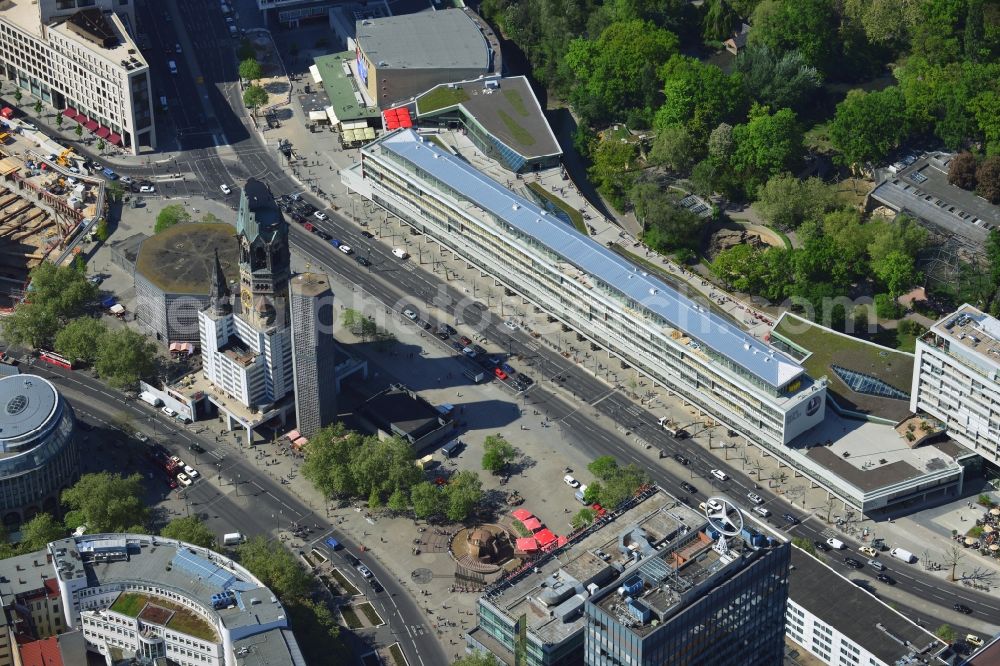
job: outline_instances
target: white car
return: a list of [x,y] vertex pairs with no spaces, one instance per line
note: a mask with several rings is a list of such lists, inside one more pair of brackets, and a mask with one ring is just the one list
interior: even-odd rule
[[232,191],[230,187],[226,184],[224,184],[220,185],[220,187],[221,192],[226,195],[230,195]]
[[506,320],[503,325],[512,331],[516,331],[518,328],[517,324],[512,320]]
[[191,486],[193,482],[191,478],[187,474],[183,473],[179,473],[176,478],[178,483],[185,487]]
[[563,478],[564,483],[573,488],[578,488],[581,484],[571,475],[566,474]]
[[750,501],[757,505],[763,504],[764,502],[763,498],[759,495],[753,492],[748,492],[747,496]]
[[172,417],[176,417],[177,416],[177,412],[169,407],[165,406],[161,409],[162,412],[168,416]]
[[140,193],[155,193],[155,187],[151,185],[144,185],[139,188]]
[[372,578],[373,574],[365,565],[359,564],[357,567],[358,572],[365,578],[368,579]]
[[409,255],[406,251],[401,248],[394,248],[391,253],[396,257],[400,259],[405,259],[409,257]]
[[326,214],[321,211],[318,210],[313,213],[313,216],[317,219],[321,221],[324,221],[328,219]]
[[183,467],[183,463],[181,459],[177,456],[170,456],[170,460],[175,463]]
[[177,54],[181,54],[182,52],[181,44],[177,43],[175,45],[175,50]]
[[729,478],[726,473],[719,469],[712,469],[711,474],[721,481],[727,481]]
[[412,321],[416,321],[418,319],[418,315],[413,311],[409,309],[404,309],[402,314]]
[[184,472],[192,479],[196,479],[199,475],[198,471],[192,467],[188,465],[184,465]]
[[349,255],[353,254],[354,250],[349,245],[341,244],[338,249],[342,252],[347,255]]

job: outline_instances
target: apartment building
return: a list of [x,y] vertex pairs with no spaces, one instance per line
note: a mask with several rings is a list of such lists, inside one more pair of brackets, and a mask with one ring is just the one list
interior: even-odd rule
[[811,379],[798,362],[762,342],[589,237],[576,231],[572,226],[409,129],[401,129],[363,147],[359,164],[341,172],[343,182],[352,190],[368,198],[416,228],[599,345],[753,441],[779,454],[784,445],[824,419],[826,383]]
[[89,133],[132,154],[138,154],[140,147],[156,148],[156,139],[148,65],[133,40],[134,10],[129,0],[5,0],[0,16],[0,76],[14,83],[24,94],[38,99],[60,111],[70,125],[78,123]]
[[928,413],[945,423],[950,437],[981,455],[986,462],[1000,466],[1000,321],[965,303],[954,313],[939,321],[917,341],[910,405],[911,411]]

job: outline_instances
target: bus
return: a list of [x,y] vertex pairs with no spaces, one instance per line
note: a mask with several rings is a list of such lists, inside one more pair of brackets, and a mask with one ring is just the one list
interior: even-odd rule
[[39,352],[39,360],[49,364],[69,370],[73,370],[73,363],[69,360],[53,352],[44,350]]

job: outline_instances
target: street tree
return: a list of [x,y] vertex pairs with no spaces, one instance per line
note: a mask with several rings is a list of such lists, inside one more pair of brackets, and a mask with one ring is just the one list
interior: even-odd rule
[[67,533],[66,527],[54,519],[50,513],[40,513],[21,526],[21,534],[22,540],[20,546],[21,552],[30,552],[45,548],[48,543],[65,537]]
[[311,437],[301,469],[303,475],[318,490],[325,496],[350,496],[355,494],[356,489],[349,465],[351,457],[357,449],[361,447],[364,438],[358,433],[348,431],[343,423],[339,422],[323,428]]
[[312,579],[299,564],[294,555],[285,548],[276,548],[272,542],[263,536],[254,536],[238,546],[236,550],[239,562],[284,600],[298,600],[306,598],[312,587]]
[[160,533],[163,537],[174,539],[206,548],[214,548],[216,539],[214,534],[198,516],[187,516],[173,519],[163,527]]
[[413,508],[415,516],[420,519],[425,519],[439,514],[443,512],[445,506],[444,495],[441,489],[437,485],[424,481],[414,485],[410,490],[410,498]]
[[62,114],[58,114],[55,121],[57,126],[57,128],[61,129],[64,122],[64,117]]
[[50,346],[58,330],[69,320],[84,314],[97,300],[98,288],[86,279],[85,269],[76,265],[58,266],[51,262],[42,262],[30,272],[31,298],[20,303],[11,315],[3,321],[3,330],[6,341],[11,344],[26,344],[36,348]]
[[21,104],[20,103],[23,97],[23,95],[20,89],[15,89],[13,96],[17,104]]
[[105,150],[106,146],[106,142],[102,138],[98,138],[96,145],[97,149],[99,152],[103,152]]
[[65,526],[71,530],[85,524],[90,533],[114,532],[131,532],[144,533],[148,512],[143,499],[144,479],[139,473],[127,476],[106,472],[84,474],[73,486],[62,492],[62,501],[69,509],[65,516]]
[[93,364],[99,356],[102,343],[108,332],[107,327],[101,320],[89,317],[81,317],[70,321],[55,335],[54,346],[56,351],[67,358],[80,361],[87,364]]
[[942,624],[934,632],[936,636],[946,643],[951,644],[955,642],[957,638],[957,634],[954,628],[947,624]]
[[500,435],[491,435],[484,438],[483,446],[482,469],[490,472],[494,474],[499,474],[506,469],[509,464],[517,457],[518,453],[516,448]]
[[974,190],[976,186],[976,179],[977,161],[974,155],[966,151],[959,154],[952,159],[949,165],[948,179],[949,183],[966,190]]
[[254,115],[256,115],[259,107],[267,103],[269,98],[266,90],[262,87],[258,85],[250,85],[244,90],[243,99],[244,104],[247,108],[252,109]]
[[239,67],[239,76],[246,81],[255,82],[262,78],[263,74],[263,70],[261,64],[253,57],[241,60]]
[[33,108],[34,108],[35,113],[39,115],[42,113],[43,107],[41,100],[37,100]]
[[408,497],[402,489],[396,488],[390,495],[385,506],[391,511],[397,513],[405,512],[409,507]]
[[574,529],[579,529],[591,525],[593,522],[596,514],[591,508],[583,508],[576,513],[571,521],[571,524]]
[[179,223],[189,222],[191,218],[190,214],[182,204],[171,204],[166,206],[157,214],[156,221],[154,228],[154,233],[159,233]]
[[619,471],[619,466],[615,458],[610,455],[605,455],[597,458],[587,465],[587,469],[597,478],[603,481],[613,478]]
[[123,199],[125,191],[123,186],[118,180],[108,182],[105,187],[105,193],[111,201],[119,202]]
[[457,522],[465,521],[473,512],[482,500],[483,495],[481,481],[475,472],[464,470],[459,472],[450,478],[446,487],[446,497],[447,505],[445,510],[446,516],[450,521]]
[[977,185],[977,190],[978,194],[993,204],[1000,204],[1000,155],[995,155],[985,159],[979,166],[976,173]]
[[945,566],[949,567],[949,581],[956,581],[956,570],[958,565],[965,556],[963,549],[959,544],[952,541],[942,555],[942,560]]
[[79,122],[74,130],[75,135],[79,138],[82,137],[83,133],[83,127]]
[[792,544],[800,548],[814,557],[817,557],[817,552],[814,544],[812,540],[805,537],[794,537],[792,540]]
[[105,335],[99,347],[99,352],[94,367],[99,376],[106,380],[111,386],[122,389],[135,386],[141,379],[153,377],[156,371],[156,346],[147,338],[131,328],[121,328]]

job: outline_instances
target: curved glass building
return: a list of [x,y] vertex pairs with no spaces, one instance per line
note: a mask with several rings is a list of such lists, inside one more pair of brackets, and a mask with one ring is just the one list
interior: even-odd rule
[[79,474],[79,463],[73,411],[51,382],[41,377],[28,374],[20,374],[0,378],[0,513],[5,526],[15,526],[29,519],[42,510],[57,515],[59,507],[59,494],[76,480]]

